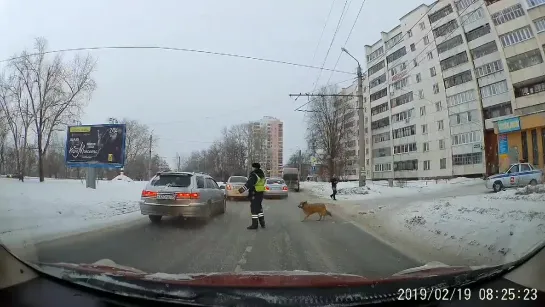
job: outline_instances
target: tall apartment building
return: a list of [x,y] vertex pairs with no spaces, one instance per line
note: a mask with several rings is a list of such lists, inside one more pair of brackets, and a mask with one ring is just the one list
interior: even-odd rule
[[[388,32],[381,32],[382,39],[372,45],[366,46],[368,101],[365,108],[366,126],[366,151],[373,178],[420,178],[477,175],[495,172],[500,165],[499,157],[524,158],[524,152],[538,151],[535,165],[543,165],[543,145],[538,146],[537,131],[541,131],[542,143],[545,143],[545,116],[542,112],[545,108],[545,92],[545,68],[543,63],[545,34],[537,34],[545,30],[545,0],[510,0],[490,1],[462,0],[458,1],[442,0],[429,5],[421,5],[402,17],[398,26]],[[518,125],[513,135],[497,137],[496,133],[505,133],[499,128]],[[505,143],[509,142],[498,147],[498,139]]]
[[253,131],[256,134],[263,140],[263,144],[258,148],[262,148],[262,150],[258,155],[262,168],[267,176],[274,177],[282,176],[281,175],[283,164],[283,122],[273,117],[265,116],[260,120],[252,123]]

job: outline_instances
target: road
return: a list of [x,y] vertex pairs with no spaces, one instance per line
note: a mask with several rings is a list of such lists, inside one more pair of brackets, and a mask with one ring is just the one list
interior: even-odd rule
[[267,228],[252,231],[246,229],[250,222],[249,202],[245,201],[228,202],[226,214],[215,217],[207,223],[180,219],[165,219],[158,225],[151,224],[146,217],[127,226],[94,232],[36,245],[36,257],[43,262],[58,262],[89,263],[106,258],[122,264],[150,272],[182,273],[211,272],[302,270],[317,272],[332,272],[356,274],[372,278],[389,276],[398,271],[420,265],[414,261],[376,239],[351,223],[338,216],[319,222],[316,216],[304,222],[300,221],[303,216],[297,204],[306,197],[303,193],[292,193],[287,200],[264,200],[264,209]]

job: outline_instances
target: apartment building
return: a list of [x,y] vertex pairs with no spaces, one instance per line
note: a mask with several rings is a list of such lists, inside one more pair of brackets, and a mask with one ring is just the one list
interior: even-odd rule
[[[545,27],[545,6],[539,7],[545,0],[512,0],[486,1],[466,0],[454,1],[442,0],[429,5],[421,5],[402,17],[398,26],[388,32],[381,32],[381,39],[374,44],[366,46],[368,101],[366,108],[366,143],[372,178],[427,178],[485,174],[497,171],[500,164],[499,157],[517,158],[516,150],[522,148],[520,155],[524,156],[524,147],[530,148],[529,143],[536,144],[528,151],[544,152],[537,142],[538,128],[534,127],[541,117],[533,114],[543,109],[545,100],[538,97],[545,88],[542,41],[534,33],[539,33],[538,27]],[[503,128],[501,120],[515,121],[512,114],[530,114],[534,116],[525,121],[521,117],[519,130],[513,130],[511,136],[502,136],[501,141],[508,139],[510,145],[501,152],[498,142],[498,120]]]
[[282,175],[283,161],[283,122],[280,120],[269,116],[265,116],[260,120],[252,123],[252,130],[254,134],[259,136],[260,139],[263,139],[263,144],[257,147],[262,148],[262,149],[258,156],[263,169],[268,177],[278,177]]

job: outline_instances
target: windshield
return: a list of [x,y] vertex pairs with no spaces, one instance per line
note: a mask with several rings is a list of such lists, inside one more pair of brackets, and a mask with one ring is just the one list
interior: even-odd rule
[[237,176],[233,176],[235,177],[230,177],[228,182],[233,183],[246,183],[248,179],[246,178],[248,177]]
[[430,262],[466,266],[505,264],[524,257],[545,241],[545,61],[545,4],[545,0],[523,1],[502,17],[516,1],[364,1],[249,1],[159,1],[163,6],[151,1],[0,1],[0,221],[0,241],[21,258],[33,263],[93,263],[106,260],[154,274],[193,274],[274,272],[288,276],[334,273],[359,275],[375,281]]
[[151,186],[166,186],[185,187],[189,187],[191,183],[191,179],[192,175],[182,174],[183,175],[165,174],[164,174],[156,176],[151,182]]
[[266,183],[267,184],[284,184],[284,180],[280,179],[268,179]]

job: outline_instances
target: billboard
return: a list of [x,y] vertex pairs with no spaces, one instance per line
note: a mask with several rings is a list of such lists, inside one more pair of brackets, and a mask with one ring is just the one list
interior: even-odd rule
[[125,144],[126,128],[124,124],[105,124],[101,125],[89,125],[69,126],[67,130],[67,137],[65,149],[65,162],[68,167],[86,167],[109,168],[120,168],[124,166],[125,160]]

